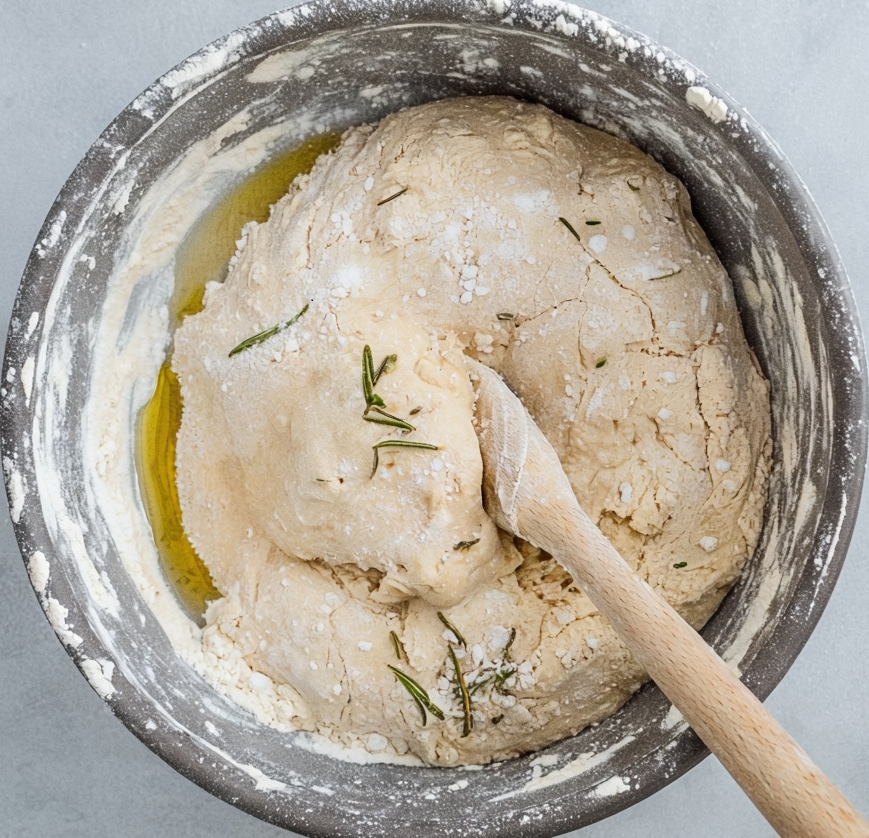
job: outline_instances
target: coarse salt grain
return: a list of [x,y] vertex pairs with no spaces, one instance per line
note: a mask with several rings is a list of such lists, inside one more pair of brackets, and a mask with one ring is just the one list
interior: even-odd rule
[[268,676],[258,672],[253,672],[249,678],[249,682],[252,687],[257,690],[265,689],[272,686],[273,682]]
[[380,734],[374,733],[368,736],[366,743],[366,747],[370,752],[375,753],[382,751],[388,746],[388,740]]
[[608,243],[606,235],[599,234],[591,237],[589,241],[589,245],[597,254],[603,253],[606,249]]

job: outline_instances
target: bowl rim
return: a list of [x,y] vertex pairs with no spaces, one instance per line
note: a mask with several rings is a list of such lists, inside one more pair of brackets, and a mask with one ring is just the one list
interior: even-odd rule
[[[193,93],[204,88],[236,62],[254,56],[263,57],[297,42],[358,26],[372,27],[429,21],[495,26],[509,12],[514,29],[532,30],[531,19],[545,18],[553,36],[558,28],[567,48],[577,39],[615,60],[620,52],[615,36],[653,48],[650,56],[630,51],[623,60],[639,73],[651,71],[660,52],[694,75],[696,82],[736,114],[746,131],[733,135],[733,143],[771,194],[777,194],[777,205],[789,228],[802,230],[806,238],[797,242],[806,259],[824,280],[826,293],[820,296],[828,320],[839,325],[827,335],[831,368],[840,370],[848,383],[837,392],[837,414],[844,418],[832,430],[830,478],[819,518],[829,526],[815,534],[815,541],[826,540],[826,559],[811,590],[801,589],[745,674],[746,683],[762,700],[778,684],[808,640],[830,598],[854,530],[866,464],[869,405],[865,371],[865,353],[857,309],[843,265],[828,230],[808,190],[776,143],[732,97],[690,64],[642,34],[603,16],[557,0],[545,4],[527,0],[495,0],[474,5],[455,0],[315,0],[304,5],[274,12],[210,43],[165,73],[114,118],[78,164],[51,207],[26,265],[13,307],[3,363],[3,380],[8,382],[39,342],[43,323],[29,324],[31,312],[43,312],[75,230],[121,159]],[[145,725],[151,707],[135,696],[135,686],[116,674],[128,689],[107,693],[88,662],[111,656],[90,624],[66,576],[52,572],[49,589],[34,591],[65,648],[89,682],[133,734],[180,773],[222,799],[266,821],[310,835],[333,835],[334,824],[317,825],[298,815],[268,806],[261,790],[237,784],[238,774],[212,772],[178,748],[179,741],[189,748],[194,742]],[[24,485],[36,486],[34,458],[27,444],[34,422],[32,409],[20,398],[6,397],[0,403],[0,438],[10,511],[21,502],[9,462],[24,476]],[[694,735],[681,742],[678,768],[660,773],[659,780],[621,795],[612,806],[602,807],[597,820],[629,806],[672,782],[709,754]],[[52,542],[44,520],[31,502],[24,517],[13,515],[13,528],[25,563]],[[51,613],[51,600],[63,603],[82,642],[75,647],[64,641],[63,627]],[[661,79],[663,85],[684,91],[686,75]],[[554,834],[537,824],[527,824],[526,835]],[[577,29],[570,34],[556,22],[559,16]],[[574,828],[590,821],[586,820],[557,828]],[[144,114],[141,102],[147,100],[151,112]],[[227,60],[214,63],[215,54]]]

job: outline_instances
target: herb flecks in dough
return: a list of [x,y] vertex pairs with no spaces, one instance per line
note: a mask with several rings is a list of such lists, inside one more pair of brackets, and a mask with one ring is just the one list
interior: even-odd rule
[[688,563],[686,561],[683,561],[672,564],[674,568],[679,569],[686,567]]
[[501,312],[496,314],[496,318],[500,321],[512,321],[515,319],[515,315],[510,312]]
[[399,191],[388,197],[383,199],[377,203],[377,206],[381,206],[399,197],[408,191],[408,187],[405,187]]
[[388,668],[392,671],[396,678],[405,688],[412,697],[420,710],[422,721],[424,727],[427,721],[426,710],[439,719],[443,721],[445,717],[443,711],[435,704],[431,700],[426,690],[418,684],[415,680],[405,673],[392,665],[387,664]]
[[593,226],[600,225],[602,222],[598,220],[586,220],[585,224],[588,226]]
[[[397,362],[397,354],[387,355],[375,371],[373,361],[373,355],[370,345],[366,344],[363,349],[362,368],[362,382],[366,408],[362,416],[365,421],[397,428],[405,433],[416,431],[415,426],[386,411],[384,400],[374,392],[374,387],[380,378],[391,371]],[[379,449],[390,448],[408,448],[432,450],[438,450],[439,446],[411,440],[387,439],[373,445],[374,457],[371,478],[376,474],[379,463]]]
[[597,362],[596,361],[595,368],[599,369],[603,367],[607,363],[607,359],[605,358],[601,358]]
[[282,331],[294,325],[309,309],[309,304],[306,304],[298,313],[284,323],[276,325],[264,331],[250,337],[241,342],[228,353],[229,358],[253,346],[263,342]]

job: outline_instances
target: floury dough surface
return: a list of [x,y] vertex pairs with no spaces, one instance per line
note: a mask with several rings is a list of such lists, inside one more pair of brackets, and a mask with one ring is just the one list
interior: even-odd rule
[[[498,532],[481,507],[481,460],[473,424],[473,392],[464,356],[476,357],[503,373],[555,447],[581,503],[634,568],[698,628],[712,614],[754,548],[760,526],[769,456],[768,391],[743,338],[728,277],[692,216],[684,187],[637,149],[600,132],[567,121],[538,106],[493,98],[449,100],[401,112],[372,127],[356,128],[274,207],[268,223],[251,227],[224,284],[208,287],[204,312],[186,319],[176,335],[173,363],[182,383],[184,411],[179,443],[178,479],[186,529],[224,597],[210,606],[203,641],[207,659],[238,655],[275,693],[281,721],[389,756],[411,752],[436,765],[487,762],[542,747],[612,713],[643,683],[645,676],[589,600],[554,561]],[[412,432],[366,421],[361,357],[370,344],[375,365],[393,353],[398,359],[374,386],[387,412],[413,424]],[[389,664],[415,678],[446,717],[426,721]],[[472,699],[473,729],[466,737],[449,646],[454,646]],[[305,314],[278,334],[230,357],[228,352],[248,337],[292,318],[308,304]],[[373,475],[373,445],[388,438],[436,444],[437,449],[382,449]],[[466,644],[457,643],[437,612],[459,630]],[[399,638],[406,657],[397,659],[390,632]]]

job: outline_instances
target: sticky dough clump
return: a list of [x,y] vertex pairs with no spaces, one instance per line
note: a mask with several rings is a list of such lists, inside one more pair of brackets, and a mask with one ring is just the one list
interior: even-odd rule
[[[177,334],[173,364],[183,387],[184,411],[178,451],[178,482],[186,530],[224,597],[208,608],[205,650],[228,646],[275,688],[293,725],[390,756],[410,752],[433,764],[481,763],[540,748],[614,712],[646,678],[585,594],[550,557],[498,531],[481,506],[481,460],[473,424],[473,391],[464,357],[470,355],[501,371],[555,447],[580,501],[634,568],[698,628],[710,617],[757,543],[769,463],[768,389],[744,341],[728,277],[693,218],[685,188],[636,148],[535,105],[489,98],[449,100],[411,109],[346,133],[341,146],[296,181],[265,223],[251,228],[225,283],[208,286],[204,311],[186,320]],[[373,387],[381,403],[372,405],[361,379],[366,345],[374,363],[397,356]],[[445,717],[424,713],[390,666],[412,677]],[[251,336],[288,321],[308,306],[292,325],[230,357],[229,351]],[[472,729],[468,733],[450,646],[472,697]],[[436,447],[380,447],[374,470],[374,446],[382,441],[417,442]],[[386,414],[408,426],[369,421]]]

